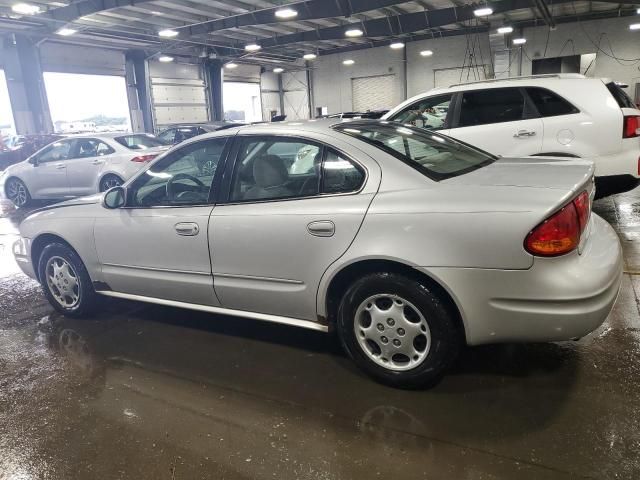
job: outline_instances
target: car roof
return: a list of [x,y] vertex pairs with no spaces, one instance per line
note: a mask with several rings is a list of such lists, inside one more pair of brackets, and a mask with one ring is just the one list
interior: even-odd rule
[[173,128],[182,128],[197,127],[217,129],[221,127],[225,127],[237,125],[243,125],[240,123],[223,120],[223,121],[200,122],[190,123],[186,123],[172,124],[167,126],[162,130],[167,130]]

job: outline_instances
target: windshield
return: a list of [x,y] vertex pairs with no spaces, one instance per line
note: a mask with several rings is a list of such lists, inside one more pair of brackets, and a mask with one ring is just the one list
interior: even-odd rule
[[114,138],[121,145],[132,150],[143,150],[151,148],[155,148],[161,146],[165,146],[165,144],[157,138],[149,134],[136,134],[132,135],[127,135]]
[[333,127],[335,130],[357,138],[377,147],[392,155],[434,180],[439,181],[466,173],[489,164],[496,160],[496,157],[450,138],[431,131],[391,122],[347,122]]

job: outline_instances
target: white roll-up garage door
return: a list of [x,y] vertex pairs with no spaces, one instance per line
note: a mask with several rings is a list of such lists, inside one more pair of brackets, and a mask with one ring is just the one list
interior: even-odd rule
[[203,72],[199,65],[155,62],[149,62],[149,68],[151,80],[151,93],[154,117],[156,130],[160,130],[169,125],[177,123],[196,123],[209,121],[210,117],[207,100],[206,84],[203,78]]
[[394,88],[395,75],[382,75],[354,78],[352,78],[352,103],[354,111],[365,112],[369,110],[390,109],[400,102],[401,93]]

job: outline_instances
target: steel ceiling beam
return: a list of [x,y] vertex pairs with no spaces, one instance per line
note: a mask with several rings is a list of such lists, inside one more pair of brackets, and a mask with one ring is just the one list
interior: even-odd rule
[[[297,21],[321,19],[335,17],[347,17],[355,14],[404,3],[411,0],[308,0],[300,2],[283,5],[289,8],[294,8],[298,10],[298,14],[295,18],[288,20],[278,20],[274,13],[284,6],[278,6],[230,16],[205,22],[189,28],[195,29],[193,33],[206,33],[231,28],[279,23],[290,21]],[[56,8],[39,15],[63,22],[70,23],[84,16],[98,13],[108,10],[147,3],[153,0],[81,0],[63,7]]]
[[[392,37],[435,28],[476,19],[473,11],[478,7],[474,5],[461,5],[463,6],[452,7],[380,18],[339,26],[299,32],[283,35],[261,40],[256,42],[264,48],[275,47],[293,43],[340,39],[345,39],[345,30],[349,28],[361,28],[367,37]],[[535,0],[505,0],[491,3],[494,14],[505,13],[513,10],[526,9],[536,5]],[[554,4],[568,3],[574,0],[555,0]]]

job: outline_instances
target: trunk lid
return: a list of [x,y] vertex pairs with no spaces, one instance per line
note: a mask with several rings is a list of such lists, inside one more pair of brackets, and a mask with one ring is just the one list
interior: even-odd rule
[[500,158],[496,161],[486,166],[465,174],[442,181],[445,185],[502,186],[527,187],[555,189],[573,191],[590,181],[594,174],[594,166],[592,162],[579,159],[568,159],[553,157],[530,157],[526,158]]

